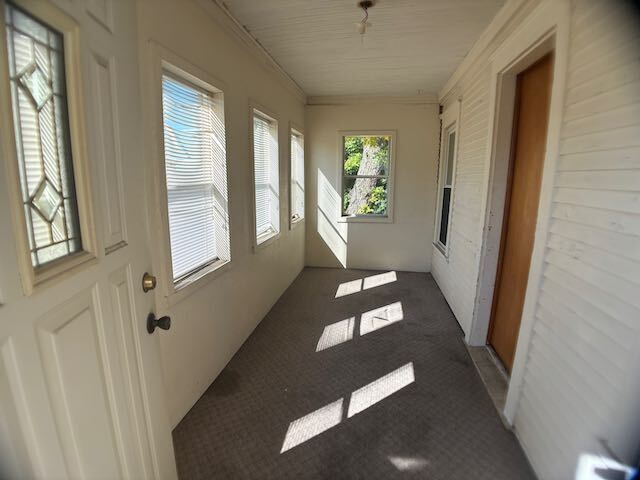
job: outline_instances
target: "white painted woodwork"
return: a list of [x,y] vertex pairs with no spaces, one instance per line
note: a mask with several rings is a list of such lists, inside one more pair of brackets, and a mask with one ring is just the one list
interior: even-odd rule
[[[438,108],[437,104],[363,103],[357,102],[343,105],[307,105],[306,110],[307,185],[306,264],[312,266],[417,271],[430,271],[430,265],[436,197],[437,155],[439,129]],[[382,131],[395,129],[395,151],[393,179],[393,219],[383,223],[345,222],[341,217],[342,149],[340,131]]]
[[[152,203],[164,202],[158,170],[162,171],[162,116],[160,98],[160,62],[165,61],[204,80],[224,92],[228,178],[231,262],[180,290],[167,294],[170,289],[159,288],[155,290],[158,313],[172,315],[171,333],[160,336],[161,360],[166,386],[166,398],[172,426],[176,425],[206,390],[304,266],[304,228],[285,229],[289,221],[289,132],[287,126],[291,123],[306,132],[304,121],[304,98],[255,48],[215,3],[208,0],[141,0],[139,4],[140,61],[143,66],[142,93],[147,164],[154,173],[154,180],[149,188]],[[277,238],[254,252],[252,247],[254,235],[252,179],[254,174],[251,155],[249,103],[258,105],[278,121],[281,232]],[[169,242],[156,211],[151,226],[154,238],[150,245],[154,268],[161,282],[171,282],[166,273],[169,259],[161,253],[160,243]]]
[[[640,118],[638,107],[640,84],[640,60],[636,50],[638,35],[635,15],[624,10],[623,4],[600,0],[571,0],[569,53],[560,132],[559,151],[551,177],[550,204],[542,221],[546,227],[538,278],[534,277],[538,291],[530,331],[518,344],[521,366],[517,392],[510,392],[516,403],[511,409],[507,403],[516,434],[540,479],[572,478],[581,453],[605,454],[600,438],[623,460],[634,463],[640,443],[640,435],[635,425],[639,414],[640,380],[636,372],[640,359],[640,209],[637,202],[640,192]],[[503,21],[502,29],[493,24],[488,30],[494,35],[466,61],[440,94],[447,104],[462,96],[460,139],[449,262],[435,249],[433,253],[433,274],[467,335],[477,314],[479,265],[483,234],[482,203],[486,190],[489,129],[491,84],[489,58],[511,32],[521,31],[534,7],[542,1],[508,2],[504,11],[519,3],[517,13],[498,15]]]
[[416,95],[418,91],[431,93],[439,90],[469,51],[474,42],[502,5],[505,0],[409,0],[379,1],[369,11],[369,22],[373,25],[362,39],[353,25],[362,19],[363,13],[356,1],[332,0],[317,1],[281,0],[262,1],[248,0],[224,0],[230,12],[271,55],[308,95]]
[[[148,216],[144,193],[145,169],[142,152],[135,3],[104,0],[42,2],[19,0],[19,4],[46,23],[51,16],[69,19],[81,38],[77,59],[69,49],[70,64],[78,69],[81,88],[69,90],[70,103],[83,106],[84,126],[71,119],[72,134],[87,144],[86,167],[95,217],[87,232],[90,238],[97,237],[95,259],[56,276],[32,290],[21,284],[16,253],[28,248],[11,228],[0,228],[0,249],[3,253],[3,266],[0,270],[0,453],[2,460],[0,476],[12,478],[59,478],[100,479],[177,478],[169,422],[166,409],[157,335],[151,336],[146,333],[146,315],[152,308],[153,296],[142,293],[140,281],[143,271],[150,270],[149,239],[145,220]],[[12,179],[4,165],[0,172],[0,221],[10,226],[12,210],[18,208],[7,193]],[[1,109],[4,126],[10,113],[4,97]],[[1,82],[6,83],[6,57],[2,54]]]

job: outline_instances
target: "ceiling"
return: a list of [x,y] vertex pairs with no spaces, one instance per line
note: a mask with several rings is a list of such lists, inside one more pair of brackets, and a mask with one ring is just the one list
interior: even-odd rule
[[506,0],[377,0],[369,12],[369,22],[373,25],[362,38],[353,26],[363,18],[363,11],[357,7],[357,0],[224,0],[229,11],[271,55],[309,96],[360,95],[414,95],[437,92],[441,89],[502,5]]

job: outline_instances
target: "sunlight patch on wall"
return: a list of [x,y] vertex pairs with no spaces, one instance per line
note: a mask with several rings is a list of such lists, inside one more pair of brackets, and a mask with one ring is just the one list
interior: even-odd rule
[[317,218],[317,231],[327,246],[332,252],[338,261],[346,268],[347,256],[347,239],[348,227],[346,224],[337,222],[341,215],[341,196],[335,190],[320,169],[317,170],[317,193],[318,197]]
[[397,276],[395,271],[391,271],[385,273],[369,276],[362,279],[358,279],[340,284],[335,295],[335,298],[353,294],[363,290],[365,290],[387,284],[397,281]]
[[350,318],[325,326],[324,330],[317,344],[316,352],[318,352],[342,343],[349,341],[353,338],[355,321],[355,317],[350,317]]
[[409,385],[415,381],[413,363],[411,362],[355,391],[351,395],[347,417],[349,418],[363,411],[403,388]]
[[290,423],[280,454],[312,438],[337,425],[341,422],[343,410],[343,400],[342,398],[317,410]]
[[403,311],[401,302],[396,302],[364,313],[363,312],[360,322],[360,335],[364,335],[371,332],[387,326],[393,323],[403,320]]

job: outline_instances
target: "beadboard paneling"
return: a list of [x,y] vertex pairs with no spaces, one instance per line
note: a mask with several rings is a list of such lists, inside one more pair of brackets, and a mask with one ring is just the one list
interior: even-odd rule
[[489,23],[506,0],[407,0],[379,1],[369,10],[371,27],[362,39],[353,25],[362,19],[364,13],[357,6],[357,1],[329,0],[314,2],[295,0],[272,0],[265,2],[250,0],[224,0],[231,14],[238,19],[309,96],[344,95],[416,95],[419,90],[430,93],[437,92],[469,51],[481,32]]

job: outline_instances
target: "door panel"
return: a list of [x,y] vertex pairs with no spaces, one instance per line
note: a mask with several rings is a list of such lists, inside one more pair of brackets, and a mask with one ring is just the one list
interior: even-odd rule
[[489,342],[507,369],[511,370],[522,314],[535,232],[545,150],[552,77],[552,57],[548,55],[520,74],[517,81],[511,161],[506,199],[500,255],[495,288]]
[[[146,333],[146,315],[153,309],[153,295],[142,293],[140,278],[150,267],[145,180],[142,145],[136,2],[104,0],[63,1],[14,0],[15,4],[46,22],[36,12],[70,18],[79,29],[81,91],[69,90],[67,96],[83,105],[85,124],[71,124],[87,145],[87,170],[92,188],[91,199],[95,229],[90,232],[97,240],[96,258],[39,286],[33,293],[22,288],[16,253],[24,249],[21,236],[10,228],[12,218],[23,213],[8,192],[14,177],[0,167],[0,220],[10,227],[0,229],[0,478],[177,478],[168,416],[165,406],[157,336]],[[10,151],[6,125],[12,125],[11,103],[4,101],[9,98],[6,50],[0,48],[0,81],[3,160],[15,161],[15,153]],[[3,22],[0,34],[6,38]]]

